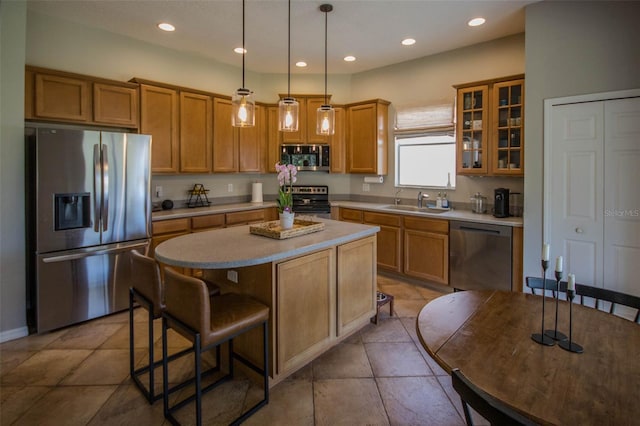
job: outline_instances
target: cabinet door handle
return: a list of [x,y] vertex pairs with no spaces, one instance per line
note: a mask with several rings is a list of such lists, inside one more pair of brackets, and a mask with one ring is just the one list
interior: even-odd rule
[[583,229],[579,227],[577,227],[576,229],[575,227],[575,232],[579,234],[582,234],[583,233]]

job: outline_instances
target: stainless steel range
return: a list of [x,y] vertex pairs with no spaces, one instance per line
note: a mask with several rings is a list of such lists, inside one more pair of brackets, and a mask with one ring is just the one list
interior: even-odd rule
[[296,185],[292,186],[293,204],[293,212],[301,214],[306,214],[329,217],[330,213],[329,193],[327,185],[307,185],[309,186]]

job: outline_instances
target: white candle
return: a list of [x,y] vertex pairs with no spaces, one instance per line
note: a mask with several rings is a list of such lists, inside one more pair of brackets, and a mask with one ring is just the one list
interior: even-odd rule
[[543,243],[542,256],[542,260],[547,261],[549,260],[550,250],[550,245],[546,243],[544,245]]
[[555,271],[558,272],[562,272],[563,270],[563,258],[562,256],[558,256],[556,260],[556,266]]
[[570,273],[569,275],[568,273],[568,281],[567,290],[570,291],[575,291],[575,274]]

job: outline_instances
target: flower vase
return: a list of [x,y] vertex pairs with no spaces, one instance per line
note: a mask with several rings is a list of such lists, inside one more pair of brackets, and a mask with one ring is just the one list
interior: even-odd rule
[[294,212],[288,212],[286,211],[279,214],[280,222],[280,227],[283,229],[289,229],[293,228],[294,220]]

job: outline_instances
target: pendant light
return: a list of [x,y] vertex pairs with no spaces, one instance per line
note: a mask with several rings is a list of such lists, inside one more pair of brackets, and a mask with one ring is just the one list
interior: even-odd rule
[[324,104],[317,109],[316,133],[320,135],[333,135],[335,131],[335,111],[328,102],[327,91],[327,20],[328,12],[333,11],[333,6],[330,4],[322,4],[319,9],[325,14],[325,77]]
[[242,87],[237,90],[232,97],[232,126],[237,127],[251,127],[255,125],[255,103],[251,91],[245,88],[245,57],[246,53],[245,44],[245,0],[243,0],[242,5]]
[[291,0],[289,0],[288,3],[288,82],[287,97],[280,100],[278,104],[279,118],[279,126],[278,124],[279,131],[288,132],[294,132],[298,131],[299,113],[299,103],[290,94],[290,83],[291,75],[290,71],[291,33]]

